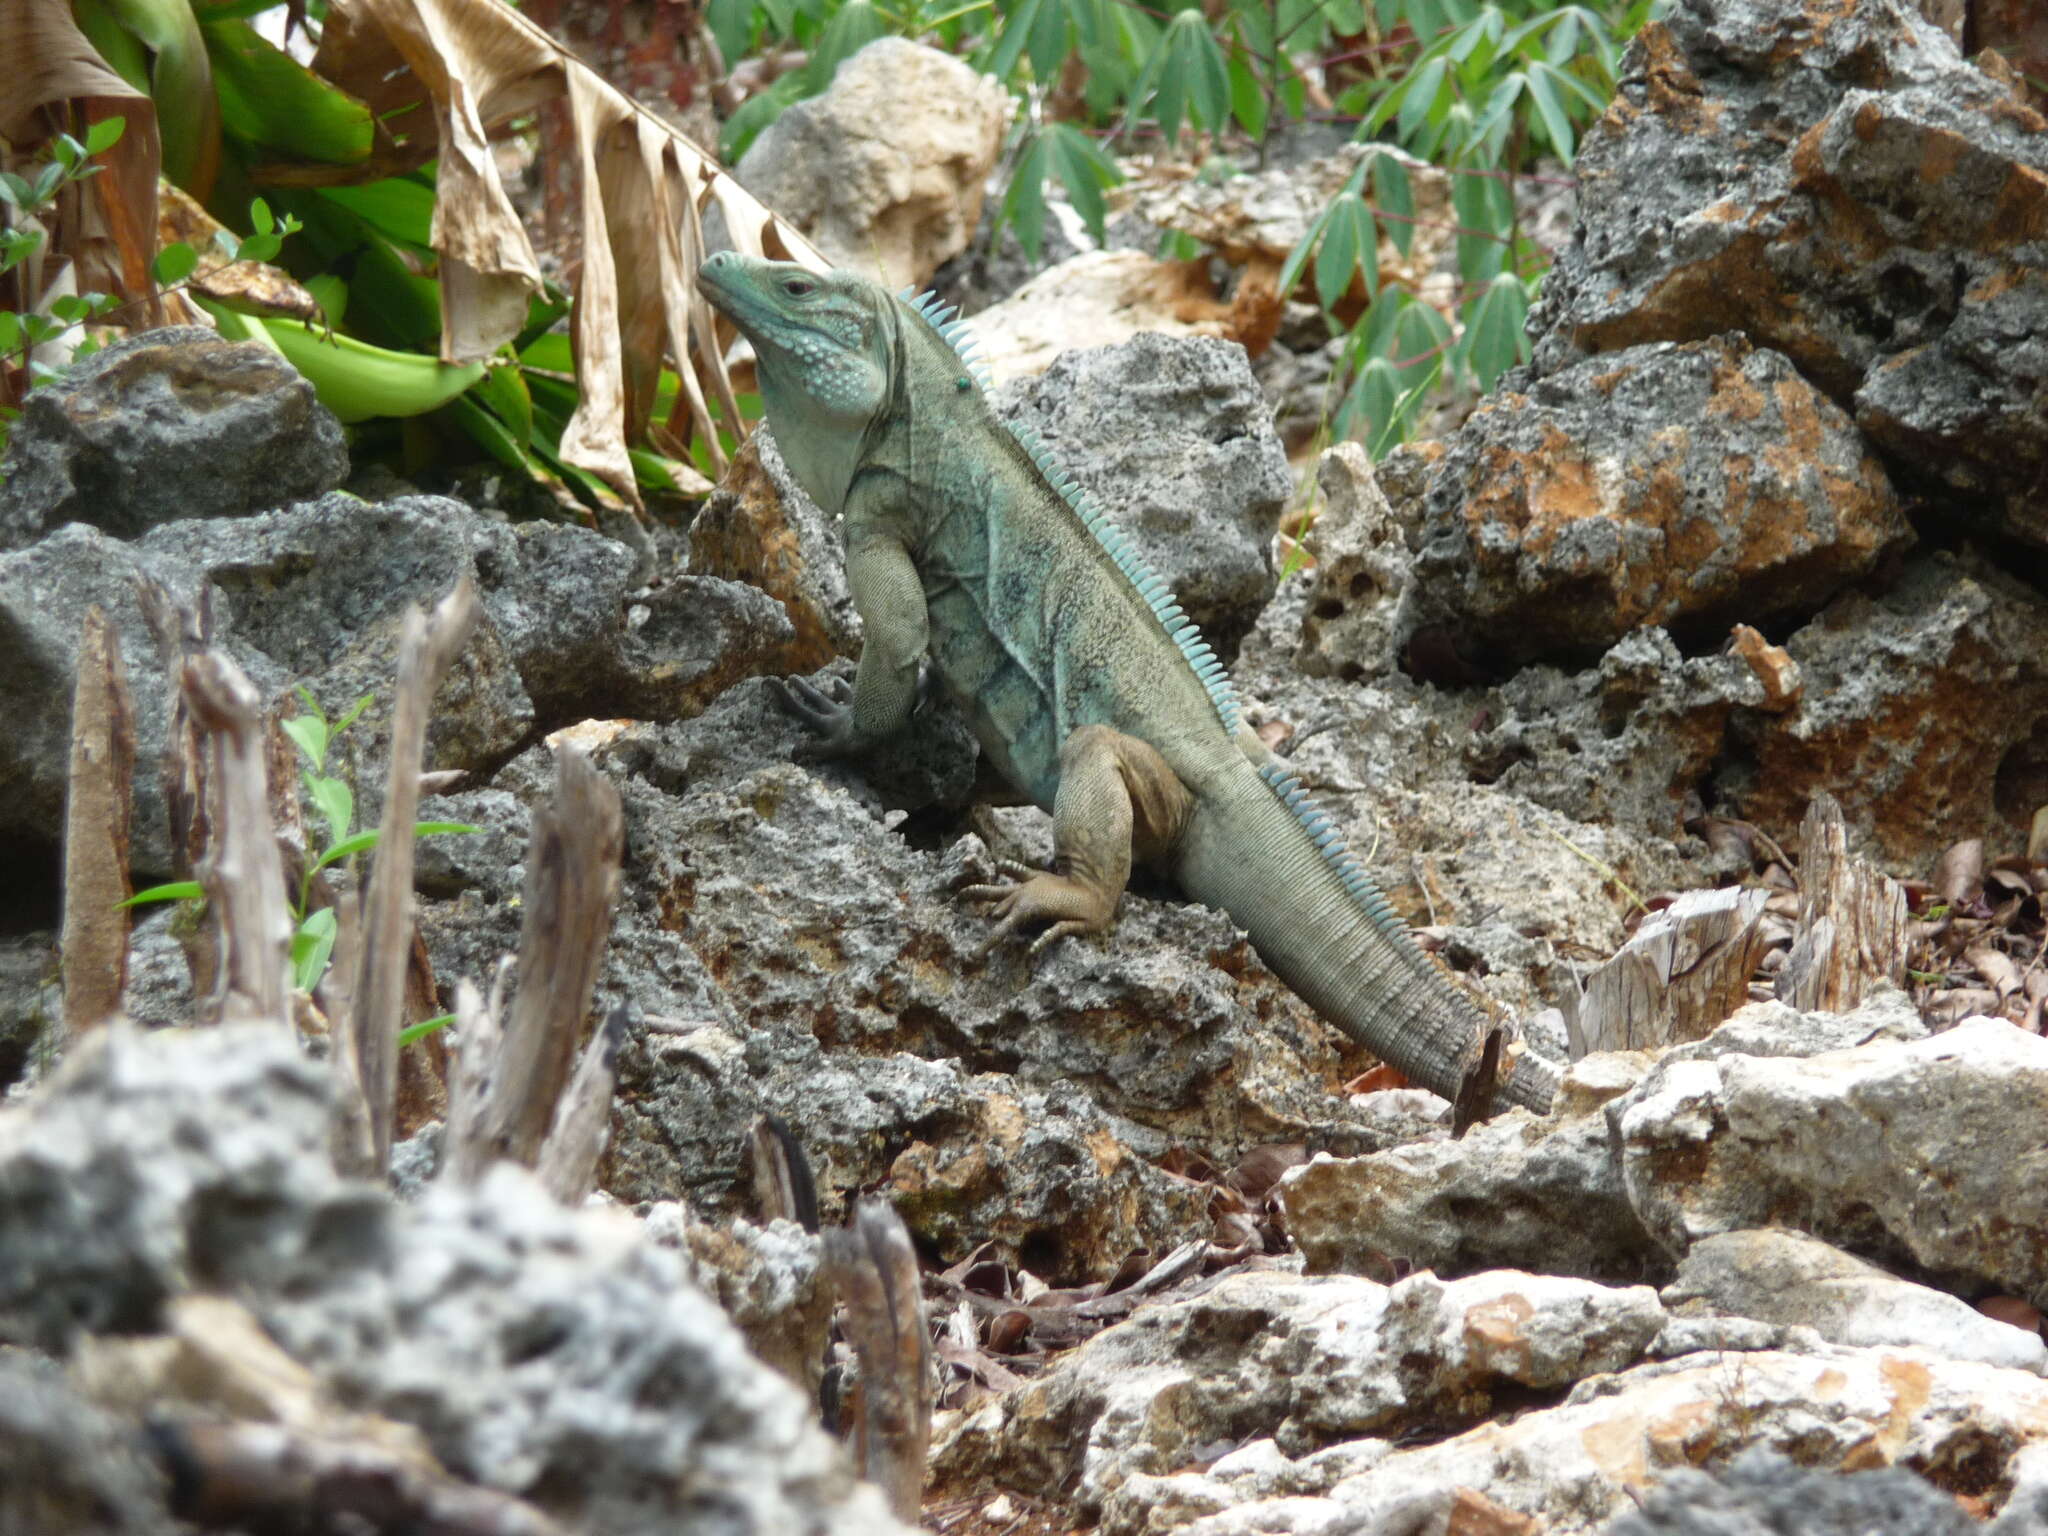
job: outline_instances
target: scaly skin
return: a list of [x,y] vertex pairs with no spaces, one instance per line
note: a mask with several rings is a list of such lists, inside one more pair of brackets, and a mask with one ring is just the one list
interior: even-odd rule
[[[1111,550],[1116,536],[1091,529],[1072,495],[998,418],[953,343],[918,310],[864,278],[722,253],[705,261],[698,278],[709,300],[753,342],[763,401],[788,468],[823,509],[844,514],[851,591],[866,635],[850,697],[791,681],[787,701],[817,731],[819,752],[858,755],[904,726],[916,700],[920,661],[926,654],[1003,777],[1054,816],[1056,868],[968,890],[999,918],[990,942],[1045,923],[1033,953],[1061,937],[1110,926],[1135,857],[1167,870],[1191,896],[1227,911],[1281,979],[1332,1021],[1418,1084],[1469,1103],[1488,1025],[1368,885],[1317,843],[1317,828],[1260,772],[1270,755],[1196,670],[1215,667],[1178,614],[1139,589],[1147,575]],[[1525,1051],[1499,1085],[1500,1098],[1542,1111],[1549,1107],[1555,1070]]]

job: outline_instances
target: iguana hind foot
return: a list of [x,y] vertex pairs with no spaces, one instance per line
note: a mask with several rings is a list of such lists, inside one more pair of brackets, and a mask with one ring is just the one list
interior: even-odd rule
[[1062,937],[1102,931],[1111,925],[1135,856],[1154,858],[1178,837],[1193,799],[1154,747],[1100,724],[1073,730],[1061,746],[1059,783],[1054,806],[1055,872],[1042,872],[1015,865],[1000,865],[1015,883],[969,887],[966,898],[997,902],[997,926],[981,949],[983,954],[1027,924],[1044,920],[1052,925],[1030,945],[1034,958]]

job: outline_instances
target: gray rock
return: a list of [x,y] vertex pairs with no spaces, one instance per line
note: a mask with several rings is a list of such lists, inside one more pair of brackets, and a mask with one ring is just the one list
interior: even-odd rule
[[1942,552],[1914,564],[1889,593],[1847,595],[1786,640],[1786,648],[1806,678],[1801,704],[1786,715],[1736,715],[1714,780],[1721,799],[1747,818],[1784,835],[1797,826],[1815,789],[1853,785],[1856,792],[1843,796],[1853,834],[1897,865],[1923,870],[1951,844],[1967,837],[1989,837],[1994,848],[2023,846],[2036,809],[2048,796],[2048,615],[2039,593],[1991,562]]
[[890,36],[871,43],[841,64],[825,94],[790,105],[749,147],[734,172],[747,189],[802,231],[837,265],[862,270],[894,289],[925,283],[942,263],[965,249],[980,216],[986,181],[1000,151],[1012,101],[999,83],[940,50]]
[[1020,1389],[970,1415],[933,1453],[933,1469],[942,1479],[992,1471],[1013,1487],[1070,1487],[1081,1511],[1094,1512],[1134,1475],[1164,1473],[1256,1434],[1271,1433],[1278,1452],[1298,1456],[1367,1434],[1414,1435],[1462,1426],[1487,1413],[1496,1398],[1551,1391],[1635,1363],[1663,1325],[1664,1311],[1648,1287],[1611,1289],[1587,1282],[1503,1271],[1451,1282],[1420,1273],[1390,1288],[1352,1277],[1310,1277],[1257,1271],[1226,1275],[1191,1299],[1167,1301],[1100,1334]]
[[452,1474],[528,1499],[569,1527],[620,1536],[661,1531],[887,1533],[902,1531],[815,1424],[807,1398],[755,1359],[676,1254],[650,1244],[624,1214],[561,1209],[522,1170],[502,1165],[473,1190],[433,1186],[415,1207],[334,1176],[327,1165],[327,1072],[302,1058],[285,1032],[264,1026],[138,1035],[118,1026],[80,1046],[35,1100],[0,1117],[0,1337],[60,1347],[80,1332],[150,1333],[170,1295],[201,1288],[233,1293],[336,1400],[417,1426]]
[[177,519],[239,517],[321,494],[339,485],[349,469],[341,428],[304,378],[275,352],[254,343],[232,343],[201,327],[173,327],[133,334],[80,362],[57,381],[30,392],[10,433],[5,463],[0,465],[0,551],[20,548],[66,522],[83,521],[122,539]]
[[[1628,1202],[1599,1105],[1617,1086],[1610,1083],[1590,1092],[1579,1082],[1588,1063],[1578,1063],[1566,1074],[1552,1119],[1511,1112],[1472,1128],[1462,1139],[1424,1141],[1348,1159],[1320,1158],[1286,1173],[1278,1187],[1289,1232],[1313,1271],[1344,1271],[1385,1279],[1415,1267],[1454,1277],[1492,1268],[1520,1268],[1624,1283],[1662,1277],[1666,1264]],[[1596,1074],[1618,1065],[1639,1074],[1643,1064],[1628,1057],[1587,1058]]]
[[145,1458],[136,1431],[79,1397],[55,1363],[24,1351],[0,1350],[0,1530],[15,1536],[55,1536],[75,1532],[106,1536],[172,1536],[184,1527],[173,1522],[166,1506],[169,1482],[160,1469]]
[[0,937],[0,1092],[21,1079],[30,1069],[36,1053],[61,1015],[61,995],[55,934],[44,932],[33,932]]
[[380,810],[400,622],[407,605],[436,603],[465,571],[477,582],[482,613],[472,639],[437,696],[428,736],[429,767],[478,769],[495,766],[540,732],[592,716],[690,714],[749,671],[781,671],[791,628],[773,599],[741,584],[688,575],[638,595],[628,589],[634,557],[622,546],[582,530],[546,524],[504,525],[443,497],[407,497],[372,505],[339,493],[260,517],[163,524],[131,544],[76,524],[0,560],[0,651],[15,661],[0,673],[0,707],[21,725],[0,741],[0,835],[53,849],[60,824],[78,634],[86,606],[99,603],[119,631],[138,723],[134,864],[151,876],[169,867],[158,761],[167,717],[167,685],[134,592],[144,575],[187,597],[208,593],[218,642],[276,708],[297,713],[296,688],[306,686],[334,719],[366,692],[374,699],[329,769],[352,769],[361,824]]
[[1900,476],[1942,503],[1935,515],[2041,544],[2048,536],[2037,493],[2048,452],[2038,426],[2048,366],[2047,124],[2010,89],[1962,61],[1954,44],[1905,0],[1874,0],[1821,15],[1804,6],[1739,2],[1685,5],[1642,31],[1625,60],[1614,109],[1588,133],[1574,165],[1581,224],[1548,275],[1530,323],[1536,373],[1551,374],[1590,353],[1738,331],[1787,356],[1884,450]]
[[1395,620],[1413,568],[1403,529],[1376,480],[1369,458],[1357,443],[1342,443],[1326,451],[1317,465],[1316,484],[1322,502],[1310,538],[1315,554],[1296,661],[1305,673],[1354,681],[1391,672],[1402,660]]
[[1716,1474],[1681,1467],[1660,1480],[1636,1511],[1622,1514],[1607,1529],[1606,1536],[1869,1536],[1873,1533],[1912,1533],[1916,1536],[1970,1536],[1979,1529],[1948,1494],[1903,1468],[1885,1468],[1846,1474],[1800,1465],[1781,1454],[1761,1449],[1748,1452]]
[[2048,1304],[2048,1254],[2039,1213],[2048,1209],[2048,1181],[2033,1131],[2035,1097],[2048,1090],[2048,1042],[1997,1019],[1975,1018],[1939,1035],[1903,1043],[1886,1040],[1801,1058],[1730,1054],[1698,1059],[1673,1051],[1634,1089],[1605,1108],[1629,1201],[1659,1244],[1678,1259],[1703,1237],[1774,1224],[1810,1233],[1837,1245],[1971,1285],[1996,1286]]
[[1694,639],[1719,639],[1736,619],[1755,624],[1811,614],[1913,537],[1891,484],[1843,410],[1805,381],[1780,354],[1752,347],[1738,335],[1695,342],[1635,347],[1566,367],[1483,401],[1430,469],[1416,520],[1420,537],[1398,627],[1413,669],[1434,676],[1449,655],[1481,675],[1498,675],[1530,659],[1588,657],[1642,625],[1662,625]]
[[1001,415],[1036,434],[1163,577],[1221,657],[1232,658],[1277,585],[1270,558],[1272,541],[1293,486],[1287,461],[1241,346],[1217,341],[1142,335],[1120,345],[1064,354],[1041,376],[1001,388],[996,399]]
[[1694,1243],[1681,1262],[1677,1277],[1661,1294],[1672,1311],[1707,1309],[1776,1324],[1812,1327],[1822,1338],[1848,1345],[1916,1345],[1958,1358],[2048,1374],[2048,1348],[2038,1334],[1985,1316],[1957,1298],[1899,1278],[1816,1239],[1795,1232],[1767,1229],[1713,1234]]

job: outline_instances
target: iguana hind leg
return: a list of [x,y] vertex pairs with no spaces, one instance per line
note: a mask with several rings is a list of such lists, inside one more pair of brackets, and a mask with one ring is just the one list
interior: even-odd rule
[[1062,746],[1054,813],[1055,870],[1043,873],[1005,864],[1010,883],[971,886],[962,893],[969,900],[993,902],[997,925],[983,945],[983,953],[1031,922],[1051,924],[1030,946],[1035,956],[1062,937],[1103,931],[1111,924],[1135,858],[1158,858],[1179,838],[1194,800],[1157,751],[1145,742],[1097,724],[1072,731]]

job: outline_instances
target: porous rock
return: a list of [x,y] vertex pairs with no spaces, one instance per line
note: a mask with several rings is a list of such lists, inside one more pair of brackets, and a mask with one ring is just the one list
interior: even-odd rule
[[1000,386],[1043,373],[1065,351],[1125,343],[1142,334],[1232,339],[1232,306],[1214,296],[1205,263],[1166,262],[1137,249],[1089,250],[1047,267],[1006,297],[975,314],[968,328],[991,379]]
[[1638,625],[1659,625],[1691,635],[1724,634],[1729,624],[1809,615],[1913,537],[1889,480],[1844,413],[1773,352],[1721,336],[1681,345],[1651,344],[1578,363],[1482,403],[1431,468],[1417,517],[1420,539],[1401,623],[1404,641],[1421,655],[1447,650],[1484,675],[1544,656],[1572,659],[1605,649]]
[[30,392],[9,432],[6,460],[0,467],[0,551],[20,548],[67,522],[86,522],[118,538],[131,538],[161,523],[190,518],[241,517],[328,492],[347,476],[348,461],[340,427],[303,377],[277,353],[258,344],[229,342],[203,327],[172,327],[134,334],[77,363],[58,380]]
[[1000,83],[937,49],[894,37],[876,40],[842,63],[824,94],[789,106],[754,141],[735,169],[743,185],[809,237],[835,265],[861,270],[892,289],[925,283],[943,262],[965,249],[979,218],[987,179],[1000,151],[1012,101]]
[[2038,490],[2048,451],[2039,428],[2048,350],[2048,125],[2007,86],[1961,60],[1954,43],[1903,0],[1841,6],[1820,1],[1745,3],[1682,6],[1642,30],[1627,55],[1616,98],[1574,161],[1581,223],[1549,274],[1531,321],[1536,371],[1553,374],[1586,354],[1737,331],[1782,354],[1856,419],[1902,474],[1943,496],[1948,514],[2040,544],[2048,541]]
[[1305,673],[1354,681],[1391,672],[1401,662],[1396,617],[1413,568],[1403,528],[1379,486],[1369,457],[1357,443],[1341,443],[1325,452],[1316,467],[1316,482],[1320,505],[1310,538],[1317,558],[1310,574],[1296,660]]
[[334,1176],[326,1161],[328,1069],[303,1059],[287,1031],[265,1026],[137,1034],[119,1025],[91,1036],[33,1101],[0,1117],[0,1215],[11,1237],[0,1257],[0,1336],[61,1348],[81,1331],[153,1332],[169,1297],[198,1288],[231,1292],[337,1400],[417,1426],[450,1473],[527,1499],[570,1527],[619,1536],[687,1528],[720,1532],[899,1532],[875,1490],[857,1482],[845,1457],[816,1427],[808,1399],[757,1361],[677,1256],[646,1241],[629,1217],[558,1207],[524,1171],[502,1164],[473,1189],[433,1186],[415,1207]]
[[366,692],[374,699],[345,746],[378,770],[355,775],[358,808],[367,822],[379,809],[401,619],[408,605],[433,606],[467,572],[477,586],[481,610],[475,632],[437,696],[427,735],[430,768],[495,767],[537,732],[594,714],[688,714],[751,670],[780,671],[792,630],[780,608],[759,590],[705,576],[681,576],[645,594],[629,590],[633,558],[624,547],[584,530],[547,524],[504,525],[443,497],[404,497],[373,505],[336,493],[258,517],[165,523],[130,543],[75,524],[0,560],[0,650],[16,659],[0,676],[0,706],[20,727],[0,738],[0,836],[49,844],[60,826],[78,638],[86,606],[100,604],[119,633],[137,720],[135,864],[153,874],[169,867],[158,760],[169,706],[165,676],[135,593],[136,580],[149,577],[187,601],[206,594],[218,644],[282,713],[297,713],[296,688],[304,685],[334,719]]
[[169,1480],[144,1455],[133,1429],[80,1397],[54,1362],[22,1350],[0,1350],[0,1530],[24,1536],[53,1536],[69,1532],[91,1532],[98,1536],[171,1536],[178,1530],[165,1507]]
[[1978,1530],[1953,1497],[1905,1469],[1897,1467],[1842,1473],[1807,1467],[1771,1450],[1749,1450],[1719,1472],[1676,1469],[1650,1492],[1640,1508],[1620,1515],[1605,1536],[1801,1536],[1859,1536],[1866,1532],[1913,1532],[1917,1536],[1969,1536]]
[[1899,866],[1923,869],[1954,841],[1991,834],[2011,847],[2023,846],[2034,814],[2048,799],[2048,615],[2038,594],[1990,564],[1943,552],[1915,565],[1891,592],[1846,595],[1785,642],[1806,681],[1801,702],[1789,713],[1737,716],[1715,781],[1724,800],[1753,822],[1790,833],[1816,789],[1853,784],[1857,792],[1843,798],[1853,834]]
[[1103,1536],[1275,1536],[1281,1532],[1361,1532],[1384,1536],[1444,1529],[1417,1521],[1443,1517],[1463,1489],[1526,1519],[1544,1536],[1594,1536],[1640,1504],[1643,1491],[1676,1472],[1766,1446],[1827,1471],[1907,1466],[1939,1487],[1973,1494],[2012,1487],[2030,1455],[2048,1436],[2048,1383],[2036,1375],[1897,1347],[1854,1350],[1822,1345],[1816,1352],[1725,1352],[1650,1363],[1582,1381],[1561,1403],[1485,1424],[1450,1438],[1404,1447],[1380,1439],[1356,1441],[1292,1461],[1256,1443],[1200,1472],[1136,1473],[1103,1505]]
[[1287,461],[1242,348],[1228,342],[1140,334],[1124,344],[1064,354],[1042,375],[998,391],[1000,414],[1034,433],[1167,583],[1221,657],[1232,657],[1276,588],[1269,550],[1293,485]]
[[1270,1434],[1281,1452],[1299,1456],[1357,1436],[1451,1429],[1483,1418],[1498,1395],[1557,1392],[1588,1376],[1622,1369],[1637,1360],[1664,1323],[1664,1310],[1647,1287],[1612,1289],[1584,1281],[1503,1271],[1447,1282],[1424,1272],[1389,1288],[1363,1279],[1255,1271],[1225,1276],[1193,1299],[1163,1303],[1098,1335],[1036,1380],[967,1417],[934,1452],[934,1473],[941,1481],[980,1468],[1018,1487],[1070,1487],[1081,1510],[1094,1512],[1134,1475],[1168,1473],[1212,1446]]
[[1338,1271],[1384,1278],[1418,1266],[1452,1277],[1505,1266],[1623,1283],[1661,1277],[1666,1264],[1628,1202],[1610,1147],[1601,1105],[1646,1067],[1641,1058],[1617,1055],[1588,1058],[1568,1071],[1558,1092],[1555,1116],[1542,1119],[1517,1110],[1475,1126],[1460,1139],[1421,1141],[1352,1158],[1319,1157],[1284,1174],[1276,1194],[1285,1207],[1287,1228],[1313,1272]]
[[1629,1200],[1654,1238],[1676,1258],[1710,1234],[1774,1225],[1804,1231],[1846,1248],[2048,1303],[2048,1167],[2034,1130],[2048,1083],[2048,1042],[2001,1021],[1978,1017],[1919,1041],[1884,1040],[1804,1057],[1668,1054],[1635,1089],[1606,1107]]

